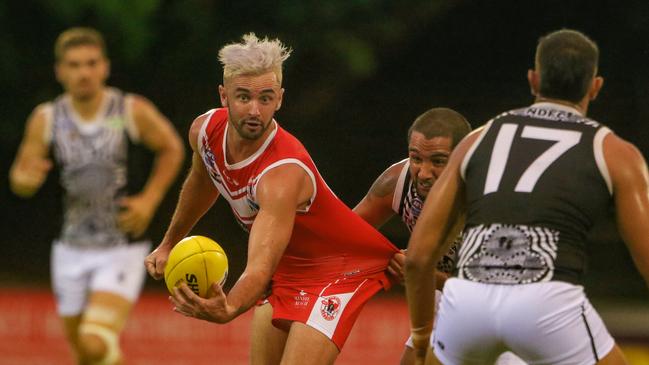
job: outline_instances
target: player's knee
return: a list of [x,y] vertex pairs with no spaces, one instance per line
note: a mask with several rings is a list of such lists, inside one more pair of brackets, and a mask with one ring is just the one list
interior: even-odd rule
[[114,365],[119,363],[121,356],[119,346],[118,334],[110,328],[96,324],[82,324],[79,331],[79,350],[82,364],[97,365]]
[[94,363],[104,358],[107,352],[107,345],[102,338],[92,333],[86,333],[79,336],[78,347],[79,351],[82,359],[83,359],[82,363]]

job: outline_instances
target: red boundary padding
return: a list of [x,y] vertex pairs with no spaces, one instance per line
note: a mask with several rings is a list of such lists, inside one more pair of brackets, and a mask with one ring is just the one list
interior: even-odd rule
[[[248,364],[251,311],[247,312],[227,325],[218,325],[184,317],[174,312],[164,292],[144,293],[134,308],[122,338],[122,345],[127,365],[157,365],[161,363],[179,365]],[[44,290],[5,289],[0,294],[0,365],[73,364],[72,357],[64,339],[60,321],[56,314],[52,295]],[[408,335],[407,309],[402,298],[375,298],[369,302],[362,312],[336,364],[398,364],[404,341]]]

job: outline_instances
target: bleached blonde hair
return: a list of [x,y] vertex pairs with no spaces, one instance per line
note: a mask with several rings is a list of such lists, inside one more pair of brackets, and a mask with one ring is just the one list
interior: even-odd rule
[[259,75],[271,71],[275,73],[280,85],[282,81],[282,63],[289,57],[292,50],[284,45],[280,40],[266,38],[260,39],[252,32],[242,36],[243,41],[240,43],[232,43],[225,46],[218,52],[219,60],[223,65],[223,78],[225,82],[233,77],[241,75]]

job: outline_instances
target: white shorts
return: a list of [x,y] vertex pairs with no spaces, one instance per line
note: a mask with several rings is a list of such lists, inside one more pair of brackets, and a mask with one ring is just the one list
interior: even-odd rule
[[[495,362],[495,365],[527,365],[524,361],[511,352],[506,352],[499,356]],[[439,305],[442,296],[442,292],[438,290],[435,290],[435,313],[437,314],[439,310]],[[433,326],[433,333],[431,334],[430,345],[432,347],[434,347],[434,335],[436,323],[437,322],[435,319]],[[405,344],[406,347],[413,348],[411,335],[407,340]]]
[[146,274],[143,262],[150,249],[150,242],[138,242],[127,245],[121,245],[105,248],[80,248],[56,242],[52,245],[51,266],[52,285],[56,298],[58,314],[62,316],[74,316],[79,314],[83,311],[90,293],[99,291],[113,293],[133,302],[137,299],[141,290]]
[[437,317],[436,331],[434,337],[434,353],[443,364],[481,364],[490,363],[505,349],[510,349],[529,364],[557,364],[592,365],[601,359],[613,349],[614,341],[600,317],[587,299],[581,286],[556,281],[516,285],[483,284],[461,279],[453,278],[445,282],[444,292]]

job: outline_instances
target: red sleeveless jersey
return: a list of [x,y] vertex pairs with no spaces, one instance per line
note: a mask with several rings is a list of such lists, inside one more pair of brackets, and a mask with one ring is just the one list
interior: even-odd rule
[[221,194],[229,203],[239,223],[248,231],[251,227],[259,209],[256,197],[257,183],[267,171],[283,164],[295,164],[303,168],[312,180],[314,192],[307,207],[297,212],[291,238],[273,277],[274,284],[283,283],[321,283],[343,278],[367,277],[384,271],[393,255],[399,251],[385,237],[357,215],[335,196],[322,178],[305,148],[297,139],[279,126],[276,121],[272,122],[275,128],[256,153],[241,162],[229,164],[225,157],[228,112],[226,108],[210,110],[198,136],[198,149],[203,162],[213,182]]

